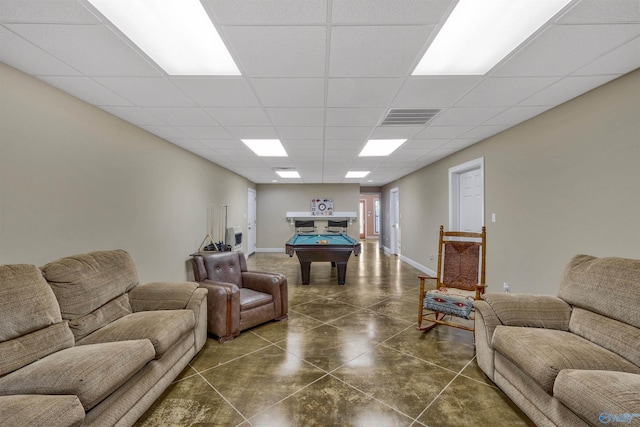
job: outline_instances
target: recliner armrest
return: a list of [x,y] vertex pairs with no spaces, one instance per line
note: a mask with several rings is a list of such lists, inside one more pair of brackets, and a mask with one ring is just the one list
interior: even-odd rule
[[129,301],[134,312],[161,310],[170,310],[185,309],[190,304],[192,297],[201,298],[204,296],[198,293],[195,297],[194,293],[198,287],[198,284],[194,282],[151,282],[140,284],[129,291]]
[[493,323],[499,321],[501,325],[553,329],[568,331],[571,312],[571,306],[558,297],[546,295],[507,294],[494,293],[485,295],[482,299],[486,305],[478,301],[473,303],[483,315],[485,322]]

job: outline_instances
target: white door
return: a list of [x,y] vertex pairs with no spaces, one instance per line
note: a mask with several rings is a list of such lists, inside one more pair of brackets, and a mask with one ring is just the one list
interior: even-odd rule
[[250,255],[256,251],[256,191],[250,188],[248,191],[248,203],[247,226],[247,255]]
[[400,245],[399,204],[399,188],[395,188],[390,190],[390,248],[391,254],[400,255]]
[[461,165],[456,166],[449,169],[449,189],[450,193],[449,198],[450,207],[449,212],[449,229],[453,231],[462,231],[479,232],[484,224],[484,159],[480,158]]
[[481,224],[482,216],[481,212],[482,206],[482,200],[483,192],[480,168],[460,173],[459,186],[459,231],[477,232],[481,231],[482,223]]

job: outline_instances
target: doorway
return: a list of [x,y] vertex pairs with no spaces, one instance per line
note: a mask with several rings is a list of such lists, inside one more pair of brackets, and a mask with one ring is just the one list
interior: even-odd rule
[[397,187],[390,190],[390,216],[389,220],[390,224],[390,253],[393,255],[400,255],[400,226],[399,221],[400,217],[399,204],[399,188]]
[[461,231],[480,232],[484,222],[484,158],[479,158],[449,169],[449,229],[453,231]]
[[256,247],[256,190],[249,187],[248,192],[248,198],[247,221],[247,256],[248,256],[256,252]]
[[359,235],[360,239],[365,239],[367,231],[366,203],[366,199],[359,199]]

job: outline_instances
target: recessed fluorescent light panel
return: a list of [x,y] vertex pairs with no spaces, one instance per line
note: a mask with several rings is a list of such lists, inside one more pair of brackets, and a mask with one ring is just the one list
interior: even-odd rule
[[263,157],[286,157],[288,156],[284,148],[281,143],[279,139],[242,139],[242,142],[246,145],[257,155]]
[[211,20],[199,0],[89,0],[97,9],[152,59],[170,75],[241,75],[239,70],[219,35]]
[[571,0],[460,0],[412,74],[414,75],[484,75],[505,57],[568,4]]
[[300,178],[300,176],[298,172],[296,171],[276,171],[276,172],[280,177],[285,178]]
[[371,139],[373,140],[369,140],[359,155],[359,157],[376,156],[388,156],[399,147],[407,140],[405,139],[393,139],[375,140]]
[[371,171],[348,171],[345,177],[346,178],[363,178],[367,176],[370,172]]

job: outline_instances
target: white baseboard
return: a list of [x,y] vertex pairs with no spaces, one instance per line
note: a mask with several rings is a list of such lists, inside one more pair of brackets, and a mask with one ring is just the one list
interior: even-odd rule
[[424,273],[431,276],[436,276],[436,272],[427,267],[420,264],[400,254],[399,259],[403,261]]

